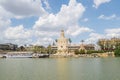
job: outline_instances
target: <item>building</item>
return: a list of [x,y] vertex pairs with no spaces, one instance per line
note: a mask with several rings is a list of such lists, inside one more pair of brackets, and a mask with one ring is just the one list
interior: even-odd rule
[[84,49],[87,50],[95,50],[95,45],[93,44],[82,44],[84,43],[80,44],[73,44],[69,43],[69,39],[65,38],[64,31],[65,30],[61,30],[60,36],[59,40],[58,38],[56,43],[57,44],[55,44],[51,46],[52,50],[57,52],[57,54],[63,54],[72,53],[76,50]]
[[4,44],[0,44],[0,50],[17,50],[18,46],[15,44],[10,43],[6,43]]
[[[82,49],[80,48],[81,46],[81,44],[69,44],[68,47],[68,52],[78,50]],[[85,44],[83,45],[85,50],[95,50],[95,45],[93,44]],[[52,50],[57,51],[57,47],[58,46],[54,45],[52,46]]]
[[120,38],[112,38],[110,39],[99,39],[98,44],[101,48],[102,50],[106,50],[113,51],[116,47],[116,46],[120,45]]
[[9,45],[4,44],[0,44],[0,50],[9,50],[9,48],[10,50]]
[[57,41],[57,54],[67,54],[68,52],[68,39],[66,37],[65,39],[64,30],[61,30],[60,37]]

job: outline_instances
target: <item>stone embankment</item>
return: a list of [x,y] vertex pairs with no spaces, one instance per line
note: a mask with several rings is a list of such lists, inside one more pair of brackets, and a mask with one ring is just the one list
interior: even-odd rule
[[72,57],[94,57],[92,58],[97,57],[115,57],[115,56],[113,52],[107,52],[105,53],[99,53],[85,54],[77,54],[79,55],[71,54],[53,54],[49,56],[52,58],[62,58],[65,57],[63,58]]
[[7,53],[3,52],[5,53],[0,53],[0,58],[7,57],[26,57],[39,58],[47,58],[45,57],[54,58],[63,58],[76,57],[94,57],[92,58],[97,57],[115,57],[114,52],[98,53],[86,54],[80,54],[76,55],[72,53],[73,54],[68,53],[70,54],[49,54],[51,55],[47,54],[39,54],[31,52],[5,52]]
[[114,52],[108,52],[104,53],[92,53],[92,56],[97,57],[115,57]]
[[63,54],[52,54],[48,57],[53,58],[62,58],[73,57],[75,55]]
[[0,53],[0,57],[3,58],[48,58],[49,56],[49,54],[44,54],[46,53],[42,54],[40,53],[36,53],[25,51],[11,51],[13,52]]
[[6,55],[6,52],[2,51],[0,51],[0,58],[4,58],[4,55]]

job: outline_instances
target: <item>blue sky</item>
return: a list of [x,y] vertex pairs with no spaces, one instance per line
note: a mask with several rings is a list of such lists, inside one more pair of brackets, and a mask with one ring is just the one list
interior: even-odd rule
[[105,38],[120,37],[120,7],[119,5],[120,1],[118,0],[4,0],[0,0],[0,35],[1,33],[0,43],[14,43],[20,45],[29,44],[48,45],[53,43],[55,39],[59,37],[60,30],[63,29],[65,30],[65,34],[67,38],[71,38],[73,43],[80,43],[81,40],[83,40],[87,43],[96,43],[97,39]]

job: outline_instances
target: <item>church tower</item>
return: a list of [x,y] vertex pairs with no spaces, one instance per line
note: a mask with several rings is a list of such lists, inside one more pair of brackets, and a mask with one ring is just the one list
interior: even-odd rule
[[61,30],[60,38],[65,38],[64,31],[65,30]]
[[57,54],[68,54],[68,39],[66,37],[65,39],[64,30],[61,30],[60,37],[57,41]]

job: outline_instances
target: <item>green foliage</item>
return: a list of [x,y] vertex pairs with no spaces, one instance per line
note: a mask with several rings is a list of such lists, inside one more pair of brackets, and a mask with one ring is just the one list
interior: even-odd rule
[[69,43],[73,42],[72,41],[70,37],[69,39]]
[[104,51],[100,50],[99,51],[93,50],[89,50],[88,49],[87,54],[98,53],[104,53]]
[[94,52],[95,51],[89,50],[88,49],[87,54],[90,54]]
[[114,52],[115,54],[115,56],[120,57],[120,45],[118,46],[117,46]]
[[80,50],[75,50],[75,54],[78,55],[76,54],[80,54],[79,51]]
[[80,49],[82,50],[78,51],[81,53],[79,54],[85,54],[85,50]]
[[75,54],[86,54],[99,53],[104,53],[104,51],[100,50],[99,51],[93,50],[89,50],[85,52],[85,50],[75,50]]
[[34,46],[33,51],[35,53],[45,53],[45,48],[42,46]]
[[49,54],[54,54],[58,52],[55,50],[51,50],[53,51]]
[[51,45],[47,45],[49,46],[46,48],[47,53],[50,54],[54,54],[55,52],[54,50],[53,52]]
[[19,51],[25,51],[25,47],[24,46],[20,46],[19,49]]
[[75,54],[77,55],[78,54],[85,54],[85,50],[75,50]]
[[97,44],[101,47],[101,49],[105,51],[106,52],[110,52],[111,50],[111,52],[115,50],[116,48],[117,50],[117,46],[120,46],[120,39],[118,38],[113,38],[109,39],[106,39],[98,40]]
[[55,43],[56,42],[59,40],[55,39]]

